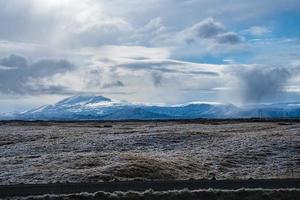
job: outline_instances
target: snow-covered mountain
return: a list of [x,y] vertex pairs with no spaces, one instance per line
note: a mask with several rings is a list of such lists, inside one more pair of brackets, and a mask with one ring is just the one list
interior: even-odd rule
[[53,105],[47,105],[34,109],[20,113],[17,113],[11,116],[7,119],[45,120],[115,120],[138,119],[142,120],[159,119],[184,119],[207,118],[242,118],[261,117],[272,118],[295,117],[300,117],[300,103],[295,102],[291,103],[263,104],[258,104],[239,107],[229,104],[190,103],[168,106],[150,105],[131,103],[123,101],[117,101],[101,96],[73,96],[60,101]]

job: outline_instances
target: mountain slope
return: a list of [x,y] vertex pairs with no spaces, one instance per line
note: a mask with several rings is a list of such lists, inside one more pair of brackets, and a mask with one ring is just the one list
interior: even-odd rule
[[164,106],[137,104],[121,101],[117,101],[101,96],[74,96],[62,100],[53,105],[47,105],[21,113],[16,113],[8,119],[44,120],[115,120],[138,119],[142,120],[159,119],[184,119],[207,118],[246,118],[259,117],[272,118],[295,117],[300,117],[300,103],[295,102],[291,103],[263,104],[250,105],[250,106],[237,107],[231,104],[219,104],[197,103],[189,103],[180,105]]
[[139,107],[131,107],[129,106],[120,110],[110,114],[106,116],[101,117],[102,120],[122,120],[141,119],[145,120],[158,119],[171,119],[175,117],[173,116],[152,112],[147,110],[147,109]]

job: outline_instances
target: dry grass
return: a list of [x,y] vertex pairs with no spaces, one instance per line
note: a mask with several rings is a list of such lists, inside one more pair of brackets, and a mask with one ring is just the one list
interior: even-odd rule
[[300,178],[300,123],[256,122],[207,123],[181,122],[118,122],[106,124],[102,123],[44,123],[0,124],[0,184],[27,183],[73,182],[95,182],[100,181],[146,179],[150,180],[165,179],[196,179],[217,177],[217,179],[254,178]]

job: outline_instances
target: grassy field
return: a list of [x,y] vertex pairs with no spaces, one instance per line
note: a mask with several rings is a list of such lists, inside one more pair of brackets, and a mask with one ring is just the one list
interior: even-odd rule
[[287,122],[276,121],[272,122],[238,121],[194,121],[106,122],[59,122],[14,122],[0,123],[0,184],[33,183],[78,182],[94,182],[120,180],[165,180],[215,178],[220,179],[276,178],[300,178],[300,123],[295,121]]

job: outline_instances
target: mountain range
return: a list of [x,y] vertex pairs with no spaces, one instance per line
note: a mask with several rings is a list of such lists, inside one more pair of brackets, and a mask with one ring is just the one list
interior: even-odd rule
[[218,118],[254,118],[258,117],[269,118],[295,118],[300,117],[300,102],[265,104],[255,104],[244,106],[236,106],[232,104],[206,103],[199,103],[195,102],[176,105],[150,105],[113,100],[102,96],[74,96],[62,100],[52,105],[47,105],[23,112],[6,115],[2,115],[2,119],[35,120],[130,120],[134,119],[141,120],[168,119],[188,119],[205,118],[209,119]]

